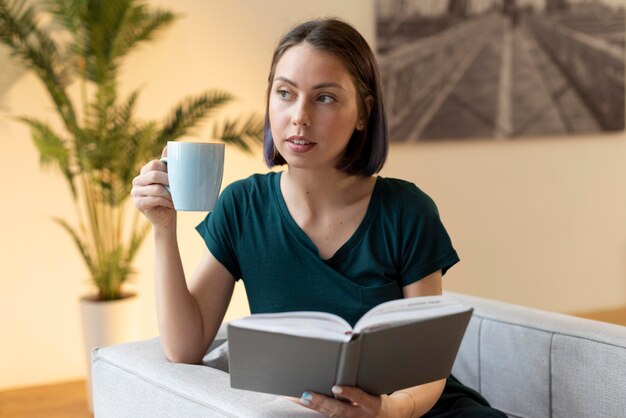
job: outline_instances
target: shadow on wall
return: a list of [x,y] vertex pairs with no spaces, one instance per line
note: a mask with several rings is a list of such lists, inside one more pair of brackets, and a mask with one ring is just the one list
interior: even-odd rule
[[[0,45],[0,61],[2,64],[0,74],[0,115],[10,113],[9,105],[5,101],[8,92],[13,84],[17,82],[25,73],[26,71],[22,66],[12,62],[8,48],[4,46]],[[0,117],[0,136],[7,131],[5,127],[8,122],[6,118]]]

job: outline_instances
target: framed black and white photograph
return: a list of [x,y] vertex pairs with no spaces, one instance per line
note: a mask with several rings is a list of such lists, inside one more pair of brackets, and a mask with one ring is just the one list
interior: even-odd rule
[[449,139],[480,138],[508,139],[532,136],[562,135],[624,130],[624,53],[625,17],[623,0],[376,0],[376,43],[382,78],[391,139],[397,142]]

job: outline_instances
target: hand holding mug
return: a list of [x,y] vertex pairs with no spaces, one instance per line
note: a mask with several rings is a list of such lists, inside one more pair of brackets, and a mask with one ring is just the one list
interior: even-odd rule
[[215,206],[219,193],[223,176],[224,158],[224,144],[169,141],[167,146],[164,150],[162,160],[152,160],[142,168],[141,174],[134,179],[132,193],[136,207],[156,226],[163,226],[175,218],[175,210],[182,211],[210,211]]
[[[175,213],[174,206],[171,195],[168,189],[169,181],[166,164],[160,160],[152,160],[145,165],[141,170],[139,175],[133,179],[131,193],[136,207],[142,212],[155,227],[160,226],[165,226],[175,220]],[[165,157],[167,154],[167,145],[161,154]]]
[[169,141],[167,149],[167,155],[160,160],[166,163],[169,180],[169,188],[176,211],[211,211],[215,206],[220,190],[223,176],[224,160],[224,144],[184,142]]

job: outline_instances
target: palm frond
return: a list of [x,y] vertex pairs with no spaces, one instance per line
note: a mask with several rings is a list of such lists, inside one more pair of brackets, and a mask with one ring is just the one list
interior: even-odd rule
[[82,20],[82,15],[87,4],[87,0],[44,0],[43,4],[46,10],[54,17],[57,22],[74,36],[80,36],[83,29]]
[[251,152],[250,144],[259,144],[263,142],[264,119],[257,115],[252,114],[246,118],[241,117],[233,119],[224,119],[222,123],[214,125],[213,137],[222,141],[222,142],[235,145],[248,152]]
[[31,33],[36,30],[35,16],[36,12],[35,8],[25,0],[0,0],[0,39],[6,44],[14,48],[20,46]]
[[115,102],[116,95],[110,97],[108,101],[104,103],[94,103],[94,108],[101,105],[102,109],[96,110],[100,116],[96,127],[97,137],[97,147],[93,150],[96,154],[95,159],[100,162],[97,168],[110,167],[116,164],[120,166],[128,166],[128,158],[116,158],[119,154],[120,148],[125,150],[128,153],[133,153],[134,144],[134,138],[133,131],[136,127],[136,123],[133,118],[135,108],[140,91],[133,91],[123,103],[117,105]]
[[150,10],[143,2],[134,0],[88,0],[85,15],[85,34],[87,54],[87,71],[88,79],[98,84],[113,83],[116,78],[120,61],[124,57],[141,42],[149,40],[161,29],[167,26],[174,21],[176,16],[170,12],[158,10]]
[[127,99],[122,105],[116,106],[114,113],[114,120],[113,122],[116,129],[123,132],[128,132],[129,126],[132,124],[134,111],[139,95],[139,91],[135,90],[129,95]]
[[99,300],[112,300],[119,299],[122,294],[121,287],[124,282],[129,279],[134,272],[130,265],[126,264],[124,260],[124,247],[118,246],[99,255],[94,279],[99,290]]
[[53,220],[69,233],[83,258],[84,261],[88,269],[92,276],[97,272],[97,269],[93,259],[90,254],[87,247],[83,241],[78,233],[64,220],[54,216]]
[[83,25],[83,18],[87,4],[87,0],[43,0],[43,4],[45,8],[53,17],[57,23],[71,34],[71,39],[68,43],[67,48],[71,53],[73,60],[74,71],[82,74],[84,69],[85,43],[85,29]]
[[133,111],[139,92],[132,93],[128,102],[120,105],[116,104],[118,94],[114,85],[110,83],[98,86],[93,102],[87,106],[85,121],[85,135],[77,139],[77,155],[78,163],[83,170],[103,170],[110,166],[112,161],[119,161],[122,165],[126,162],[118,158],[120,150],[128,146],[128,125],[132,123]]
[[40,154],[40,163],[44,166],[56,165],[66,178],[70,186],[73,195],[76,199],[77,193],[74,180],[75,174],[71,166],[71,150],[67,147],[66,142],[60,135],[56,134],[50,126],[43,122],[34,118],[26,117],[21,117],[17,119],[30,126],[32,139]]
[[138,4],[130,9],[125,16],[126,21],[121,25],[116,37],[112,56],[116,58],[124,56],[143,41],[152,40],[157,33],[171,24],[178,17],[173,13],[168,11],[158,10],[150,11],[144,4]]
[[[130,174],[134,176],[141,166],[151,159],[160,156],[163,146],[154,139],[158,136],[159,127],[157,122],[151,121],[152,122],[133,123],[129,139],[131,144],[128,148],[133,151],[127,154],[128,158],[127,168],[132,171]],[[132,180],[132,177],[127,178]]]
[[39,29],[36,20],[36,9],[24,0],[0,0],[0,41],[10,47],[12,54],[20,60],[26,67],[33,68],[47,89],[68,130],[75,133],[78,129],[75,111],[65,89],[71,82],[71,70],[64,58],[64,53],[57,43],[46,33]]
[[[109,161],[109,166],[112,176],[115,180],[112,185],[111,192],[111,200],[114,205],[120,205],[129,197],[132,184],[132,180],[140,170],[141,166],[150,160],[161,154],[162,146],[154,147],[154,140],[156,136],[157,128],[156,123],[152,122],[144,123],[138,123],[134,121],[129,121],[126,127],[126,134],[121,133],[117,144],[124,147],[124,158],[114,158]],[[120,150],[114,150],[117,155]]]
[[129,197],[133,179],[137,174],[143,164],[155,157],[151,150],[151,144],[156,135],[156,123],[140,123],[132,119],[134,108],[138,95],[137,91],[130,96],[125,104],[116,108],[114,114],[114,120],[109,135],[114,147],[109,150],[114,155],[118,155],[120,146],[125,150],[124,158],[110,158],[108,163],[111,179],[114,180],[111,185],[111,204],[120,205]]
[[213,90],[196,97],[184,99],[174,110],[167,119],[156,139],[156,143],[164,146],[167,141],[173,140],[188,133],[189,129],[208,116],[214,111],[232,100],[232,96],[229,93],[217,90]]
[[96,91],[94,100],[90,106],[90,110],[94,113],[88,112],[88,126],[96,131],[98,138],[102,139],[101,143],[105,141],[108,130],[114,114],[116,102],[118,94],[116,84],[111,80],[99,83]]
[[83,18],[84,22],[85,36],[86,73],[89,80],[99,85],[114,82],[117,67],[117,63],[112,60],[112,51],[117,32],[124,21],[124,17],[130,6],[131,0],[110,0],[106,1],[96,0],[87,0],[87,5]]

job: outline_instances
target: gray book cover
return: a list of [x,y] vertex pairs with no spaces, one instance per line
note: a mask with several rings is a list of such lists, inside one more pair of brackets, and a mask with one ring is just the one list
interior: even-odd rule
[[468,307],[460,312],[369,328],[352,335],[351,341],[340,341],[246,328],[231,323],[228,327],[229,351],[229,367],[231,387],[241,389],[298,397],[307,390],[333,396],[331,389],[334,384],[356,386],[371,394],[378,395],[448,377],[450,373],[473,309]]

